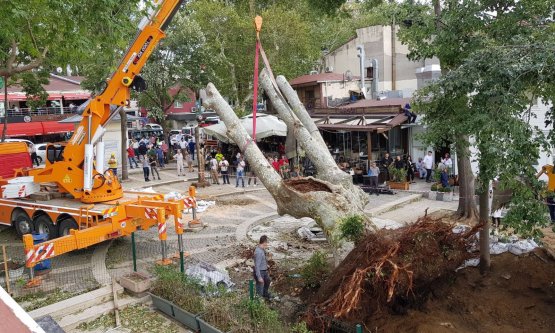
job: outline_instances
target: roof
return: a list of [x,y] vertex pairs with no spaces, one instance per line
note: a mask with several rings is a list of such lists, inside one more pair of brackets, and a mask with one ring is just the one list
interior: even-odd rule
[[397,107],[395,106],[403,107],[406,103],[410,103],[410,98],[387,98],[382,100],[370,99],[359,100],[359,101],[339,107],[339,109],[352,109],[359,108],[380,107]]
[[330,115],[326,116],[320,115],[313,115],[312,118],[319,129],[333,131],[347,131],[376,132],[381,133],[386,132],[393,128],[398,126],[407,121],[407,117],[402,112],[397,114],[386,114],[356,115]]
[[[43,86],[44,90],[48,92],[52,92],[81,91],[85,91],[81,88],[80,83],[84,78],[77,76],[62,76],[51,74],[49,79],[49,83]],[[12,85],[8,87],[8,92],[16,93],[17,92],[23,92],[23,88],[18,85]]]
[[[304,75],[291,80],[290,83],[291,86],[302,85],[304,84],[315,83],[334,81],[346,81],[344,74],[340,73],[320,73],[318,74],[308,75]],[[360,77],[352,77],[353,80],[360,79]]]

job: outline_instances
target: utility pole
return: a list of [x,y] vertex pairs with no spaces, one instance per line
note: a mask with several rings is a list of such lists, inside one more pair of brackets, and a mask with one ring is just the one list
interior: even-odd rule
[[127,147],[128,143],[127,134],[127,115],[124,109],[125,108],[121,108],[119,112],[120,116],[121,128],[121,150],[122,180],[128,180],[128,168]]

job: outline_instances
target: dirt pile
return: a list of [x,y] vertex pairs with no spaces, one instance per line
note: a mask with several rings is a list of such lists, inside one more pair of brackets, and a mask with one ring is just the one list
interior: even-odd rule
[[428,298],[436,283],[454,275],[455,270],[467,259],[475,256],[467,251],[472,244],[476,228],[464,233],[456,234],[452,232],[452,226],[437,219],[422,217],[414,224],[395,230],[384,230],[369,235],[359,243],[335,270],[312,301],[307,311],[306,320],[312,330],[316,332],[325,332],[331,324],[332,319],[356,322],[367,322],[377,313],[406,313],[409,308],[420,307]]
[[294,189],[299,192],[303,193],[307,193],[315,191],[332,192],[330,188],[325,184],[310,178],[304,178],[300,179],[295,179],[285,180],[284,183],[287,186]]

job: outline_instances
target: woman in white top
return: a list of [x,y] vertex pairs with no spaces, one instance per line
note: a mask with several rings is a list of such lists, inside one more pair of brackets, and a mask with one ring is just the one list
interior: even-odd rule
[[443,163],[447,168],[448,173],[451,173],[452,168],[453,164],[452,160],[449,153],[445,153],[445,157],[441,159],[441,163]]

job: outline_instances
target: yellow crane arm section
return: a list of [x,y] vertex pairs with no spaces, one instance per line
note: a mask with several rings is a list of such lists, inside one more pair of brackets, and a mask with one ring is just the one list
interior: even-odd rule
[[84,189],[86,144],[95,144],[95,135],[100,136],[104,133],[99,133],[113,115],[110,108],[111,105],[122,107],[129,104],[131,86],[157,44],[165,37],[164,31],[184,0],[164,0],[157,6],[156,11],[139,32],[123,58],[117,69],[108,81],[103,92],[91,99],[83,112],[83,119],[66,145],[60,158],[52,163],[48,160],[45,169],[30,170],[29,174],[35,176],[35,182],[54,182],[58,184],[60,191],[71,194],[75,198],[87,203],[101,202],[118,199],[123,196],[123,190],[117,178],[109,175],[105,175],[93,170],[91,179],[93,183],[90,190]]

